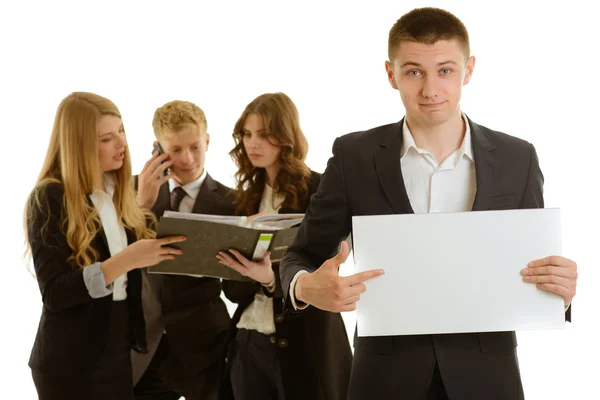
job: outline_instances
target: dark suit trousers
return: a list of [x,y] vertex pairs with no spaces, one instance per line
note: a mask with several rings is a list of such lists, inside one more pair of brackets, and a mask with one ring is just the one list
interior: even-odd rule
[[239,329],[235,339],[231,363],[231,383],[235,400],[285,400],[284,391],[279,358],[276,345],[270,341],[270,337],[253,330]]
[[181,396],[172,390],[171,386],[160,371],[160,367],[168,356],[170,351],[167,341],[166,335],[163,334],[158,347],[148,367],[135,387],[135,400],[178,400]]
[[182,395],[187,400],[217,400],[219,376],[218,364],[211,365],[207,369],[200,371],[190,371],[190,373],[180,377],[168,376],[164,374],[164,364],[172,353],[168,343],[168,335],[163,335],[156,352],[149,366],[135,388],[135,400],[179,400]]

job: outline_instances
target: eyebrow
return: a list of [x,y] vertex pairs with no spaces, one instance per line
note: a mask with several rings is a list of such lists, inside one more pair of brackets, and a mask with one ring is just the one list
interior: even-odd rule
[[[114,132],[110,131],[112,132],[107,132],[99,135],[99,138],[113,134]],[[122,125],[119,127],[119,131],[123,129],[123,125]]]
[[[264,132],[268,132],[268,129],[261,129],[256,131],[257,133]],[[245,132],[251,133],[252,132],[244,128],[242,128],[242,131]]]
[[181,145],[182,144],[172,145],[170,148],[173,150],[180,149],[184,147],[196,146],[200,144],[202,142],[200,141],[195,141],[197,142],[188,143]]
[[[407,66],[422,67],[422,65],[416,62],[411,61],[407,61],[409,62],[406,62],[401,65],[401,68],[403,68]],[[437,63],[437,66],[448,65],[446,64],[459,65],[454,61],[450,60],[446,60],[448,61],[445,61]]]

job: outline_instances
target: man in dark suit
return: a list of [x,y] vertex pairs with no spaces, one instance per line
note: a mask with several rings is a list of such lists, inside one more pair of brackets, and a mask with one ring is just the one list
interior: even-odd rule
[[[364,281],[383,274],[383,270],[366,271],[349,277],[339,277],[337,269],[348,255],[348,246],[342,243],[352,229],[352,216],[413,213],[456,212],[476,210],[543,208],[543,178],[534,147],[530,143],[476,124],[461,112],[459,104],[463,85],[469,83],[476,60],[470,55],[468,34],[462,22],[445,10],[426,8],[411,11],[398,20],[390,32],[386,71],[391,86],[399,91],[407,114],[400,122],[346,135],[335,140],[332,157],[329,161],[318,191],[313,197],[295,241],[281,262],[280,270],[282,285],[292,307],[298,311],[310,306],[334,312],[354,310],[361,294],[365,291]],[[524,398],[516,353],[516,337],[514,332],[371,337],[357,337],[348,399],[465,399],[514,400]],[[577,265],[564,257],[549,257],[534,262],[522,271],[523,279],[564,298],[566,320],[570,321],[570,304],[575,293]]]
[[[142,297],[146,322],[149,355],[132,353],[136,399],[178,399],[183,395],[188,400],[212,400],[217,398],[219,378],[219,367],[230,319],[226,306],[220,297],[221,283],[219,279],[200,277],[149,274],[144,271]],[[146,164],[136,181],[138,191],[137,198],[139,206],[150,208],[159,219],[166,210],[219,215],[234,215],[234,195],[230,189],[213,179],[204,168],[205,153],[210,140],[205,116],[202,110],[191,102],[173,101],[156,110],[153,121],[154,132],[164,152],[161,156],[156,152]],[[164,174],[168,167],[171,173]]]

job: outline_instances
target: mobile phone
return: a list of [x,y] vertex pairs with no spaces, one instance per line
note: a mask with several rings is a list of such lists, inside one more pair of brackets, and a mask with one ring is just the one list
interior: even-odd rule
[[[156,143],[153,149],[152,154],[153,154],[158,151],[159,155],[165,154],[164,153],[164,151],[162,147],[158,141],[156,141]],[[166,168],[161,174],[160,176],[161,178],[165,176],[165,172],[167,174],[170,174],[170,169],[168,168]]]

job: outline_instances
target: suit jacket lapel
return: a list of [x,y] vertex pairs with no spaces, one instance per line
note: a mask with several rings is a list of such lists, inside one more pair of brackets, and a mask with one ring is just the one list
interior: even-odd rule
[[476,180],[477,188],[472,211],[481,211],[489,209],[490,201],[494,194],[499,172],[499,162],[498,158],[493,152],[495,145],[491,141],[483,130],[479,126],[468,119],[471,130],[473,154],[474,154],[476,173]]
[[403,119],[399,123],[390,125],[381,142],[379,150],[374,157],[376,170],[380,182],[387,197],[390,202],[395,213],[412,213],[414,212],[410,203],[402,175],[400,161],[402,142],[402,131]]
[[[102,226],[97,234],[101,240],[102,245],[104,246],[105,252],[106,253],[108,259],[110,256],[110,249],[108,243],[108,242],[105,231]],[[92,207],[92,208],[96,208],[90,196],[88,194],[87,199],[88,205]],[[102,254],[102,252],[99,253]],[[98,239],[93,239],[96,240]]]
[[152,209],[152,210],[156,217],[160,219],[166,210],[170,209],[170,194],[168,181],[160,187],[158,196],[156,201]]
[[192,210],[193,213],[200,214],[210,214],[214,206],[218,202],[219,198],[216,192],[217,188],[216,182],[214,180],[208,173],[201,187]]

